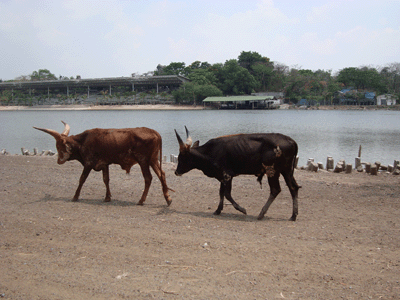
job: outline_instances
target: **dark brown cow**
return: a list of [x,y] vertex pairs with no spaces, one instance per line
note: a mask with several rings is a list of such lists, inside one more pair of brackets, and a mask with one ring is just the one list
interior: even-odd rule
[[[160,134],[156,131],[145,127],[137,128],[113,129],[100,129],[98,128],[87,130],[77,135],[73,135],[69,136],[70,126],[62,121],[65,127],[61,134],[53,130],[34,127],[51,135],[56,139],[56,146],[58,153],[58,164],[62,164],[71,160],[78,160],[84,167],[79,181],[79,185],[72,200],[77,201],[79,197],[81,189],[91,170],[99,171],[103,171],[103,179],[106,186],[106,191],[105,202],[111,201],[111,194],[109,186],[109,164],[119,164],[123,170],[129,173],[132,166],[138,163],[141,168],[145,183],[145,188],[138,205],[142,205],[146,199],[152,181],[152,177],[149,166],[150,165],[161,181],[164,197],[169,207],[172,201],[169,194],[164,172],[161,167],[162,163],[162,140]],[[160,161],[157,160],[160,155]]]
[[270,195],[267,202],[262,209],[257,219],[262,219],[272,203],[281,190],[279,180],[280,174],[282,174],[291,193],[293,201],[293,211],[290,220],[295,221],[298,214],[298,186],[293,176],[295,160],[297,155],[298,149],[297,143],[289,137],[278,133],[262,134],[240,134],[220,137],[210,140],[200,147],[198,141],[192,145],[192,140],[186,128],[187,138],[186,144],[184,143],[175,129],[175,131],[180,147],[178,160],[178,164],[175,174],[179,176],[195,168],[203,171],[206,176],[216,178],[220,183],[220,202],[218,207],[214,214],[219,215],[223,208],[223,201],[225,196],[235,208],[246,215],[246,210],[236,203],[231,196],[232,182],[233,177],[243,174],[256,175],[260,184],[264,175],[267,175],[270,188]]

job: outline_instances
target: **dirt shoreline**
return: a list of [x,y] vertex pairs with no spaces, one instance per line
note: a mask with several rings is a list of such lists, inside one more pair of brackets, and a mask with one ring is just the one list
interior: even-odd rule
[[101,173],[93,172],[83,187],[80,202],[71,202],[82,168],[77,161],[58,166],[55,157],[0,156],[0,197],[2,204],[0,212],[0,297],[10,299],[400,299],[400,177],[383,173],[373,176],[363,173],[341,174],[322,172],[295,171],[295,178],[302,187],[299,192],[299,216],[296,222],[288,221],[292,208],[290,193],[281,180],[282,191],[262,221],[256,219],[270,192],[266,179],[261,190],[254,176],[241,176],[234,179],[232,195],[239,204],[247,209],[248,215],[243,215],[227,204],[220,216],[212,215],[218,204],[218,182],[195,170],[181,177],[174,176],[175,164],[163,163],[169,187],[175,190],[171,195],[173,202],[168,208],[161,192],[161,185],[155,174],[145,206],[136,206],[144,185],[139,166],[134,166],[129,176],[116,165],[110,167],[112,202],[104,203],[105,190]]

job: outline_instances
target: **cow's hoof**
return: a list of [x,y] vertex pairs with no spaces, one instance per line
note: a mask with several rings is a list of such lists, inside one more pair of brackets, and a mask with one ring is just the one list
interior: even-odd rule
[[78,200],[79,199],[74,197],[72,200],[72,202],[77,202]]
[[143,202],[140,202],[140,201],[136,204],[142,206],[143,206]]
[[297,216],[295,215],[294,215],[288,220],[292,221],[296,221]]
[[166,203],[167,201],[167,206],[170,206],[172,202],[172,200],[167,200]]
[[217,210],[212,214],[215,215],[220,215],[221,213],[222,212]]
[[111,200],[111,198],[110,197],[106,197],[104,200],[104,202],[110,202]]
[[262,220],[264,217],[264,215],[260,215],[257,217],[258,220]]

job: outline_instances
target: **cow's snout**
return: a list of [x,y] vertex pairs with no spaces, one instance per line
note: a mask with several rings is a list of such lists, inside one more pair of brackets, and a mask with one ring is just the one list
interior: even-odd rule
[[175,174],[177,176],[181,176],[183,174],[180,174],[176,169]]

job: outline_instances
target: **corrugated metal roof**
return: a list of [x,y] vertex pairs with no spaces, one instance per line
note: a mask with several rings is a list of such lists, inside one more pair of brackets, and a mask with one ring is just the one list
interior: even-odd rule
[[203,100],[203,102],[232,102],[251,101],[257,101],[272,100],[275,98],[272,96],[258,96],[246,95],[244,96],[239,96],[219,97],[208,97]]

